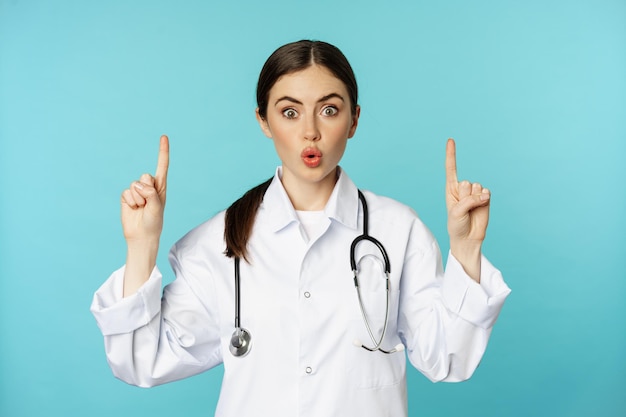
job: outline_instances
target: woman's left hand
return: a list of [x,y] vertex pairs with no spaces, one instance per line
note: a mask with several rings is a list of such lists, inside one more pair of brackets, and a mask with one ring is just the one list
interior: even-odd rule
[[487,188],[483,188],[481,184],[464,181],[459,182],[457,178],[456,157],[456,147],[453,139],[449,139],[447,143],[446,152],[446,203],[448,215],[448,231],[450,238],[450,248],[452,253],[463,266],[467,273],[475,280],[479,282],[480,268],[480,249],[486,234],[489,216],[490,192]]

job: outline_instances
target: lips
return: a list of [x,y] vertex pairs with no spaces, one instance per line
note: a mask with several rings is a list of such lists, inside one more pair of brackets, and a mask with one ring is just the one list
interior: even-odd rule
[[320,165],[322,156],[322,154],[320,150],[316,148],[312,147],[307,147],[301,152],[301,157],[304,163],[307,167],[314,168]]

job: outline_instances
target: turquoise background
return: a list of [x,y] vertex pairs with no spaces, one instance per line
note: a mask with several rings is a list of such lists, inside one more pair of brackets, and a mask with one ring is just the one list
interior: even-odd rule
[[446,137],[457,138],[459,177],[482,182],[493,191],[492,216],[484,252],[503,272],[513,291],[497,324],[483,362],[471,381],[459,384],[432,384],[412,368],[409,373],[410,416],[626,416],[626,260],[626,2],[622,1],[291,1],[185,2],[163,1],[0,1],[0,416],[210,416],[219,395],[221,368],[183,381],[147,390],[129,386],[115,379],[106,364],[101,336],[89,311],[93,291],[124,261],[125,247],[119,223],[119,195],[142,172],[154,172],[160,133],[171,135],[171,160],[168,201],[159,264],[172,280],[165,250],[188,230],[221,210],[251,186],[271,176],[278,161],[270,141],[263,136],[254,119],[256,77],[266,57],[281,44],[303,38],[325,39],[339,46],[353,63],[361,89],[362,120],[341,164],[360,187],[397,198],[415,208],[447,250],[443,163]]

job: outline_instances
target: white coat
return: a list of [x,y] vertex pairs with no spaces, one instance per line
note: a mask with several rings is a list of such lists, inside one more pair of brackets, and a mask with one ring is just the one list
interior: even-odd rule
[[[320,236],[308,241],[281,182],[279,168],[259,210],[249,245],[251,264],[241,263],[241,325],[252,333],[252,350],[246,357],[232,357],[228,348],[234,325],[234,260],[224,257],[224,212],[194,229],[172,247],[169,258],[177,279],[165,288],[161,299],[161,275],[157,268],[135,295],[122,299],[123,268],[115,272],[94,295],[92,311],[104,336],[107,358],[115,375],[128,383],[146,387],[184,378],[224,363],[224,376],[216,416],[313,416],[399,417],[407,415],[406,358],[431,381],[461,381],[470,377],[482,358],[490,333],[509,290],[498,271],[483,256],[480,285],[468,277],[451,254],[444,274],[440,251],[434,237],[411,209],[391,199],[364,192],[369,208],[369,233],[383,243],[391,260],[391,308],[388,331],[382,347],[388,349],[402,342],[407,351],[386,355],[354,346],[355,339],[372,346],[361,315],[349,261],[350,242],[362,232],[362,211],[354,184],[343,171],[325,208],[326,224]],[[374,334],[379,336],[385,309],[384,280],[375,260],[365,254],[377,254],[373,247],[361,245],[356,259],[364,258],[361,285],[364,305],[370,315]]]

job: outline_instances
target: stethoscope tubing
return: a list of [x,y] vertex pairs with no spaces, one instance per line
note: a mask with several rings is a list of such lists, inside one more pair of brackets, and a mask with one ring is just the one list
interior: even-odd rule
[[240,357],[247,355],[251,348],[251,333],[246,329],[241,327],[240,322],[240,258],[237,256],[234,260],[235,278],[235,330],[232,335],[230,340],[229,349],[233,356]]
[[[363,233],[352,241],[350,252],[350,263],[354,278],[354,282],[358,297],[359,305],[366,328],[374,347],[369,347],[363,344],[360,346],[371,352],[379,350],[384,353],[391,353],[396,350],[387,351],[381,348],[382,343],[385,337],[388,325],[389,312],[390,308],[390,263],[388,255],[382,243],[373,237],[369,235],[369,214],[366,200],[362,192],[358,189],[358,197],[362,204],[363,212]],[[370,325],[370,321],[365,310],[360,288],[359,284],[355,253],[358,245],[364,241],[372,242],[379,250],[383,257],[384,262],[386,301],[385,315],[383,328],[379,340],[375,338]]]
[[234,323],[235,321],[235,328],[240,328],[240,258],[236,257],[234,260],[235,264],[235,318]]
[[[352,241],[350,252],[350,263],[354,276],[354,282],[358,297],[359,305],[366,328],[374,347],[369,347],[355,340],[355,344],[371,352],[378,351],[388,354],[401,351],[404,347],[400,344],[390,350],[385,350],[381,346],[387,332],[390,307],[390,261],[387,253],[381,242],[369,235],[369,214],[366,200],[362,192],[358,189],[358,197],[362,204],[363,214],[363,233]],[[386,290],[386,303],[384,323],[380,338],[376,339],[371,328],[369,319],[365,310],[360,289],[355,254],[357,246],[364,241],[372,242],[379,250],[382,255],[384,262],[384,270]],[[239,357],[247,355],[251,348],[251,335],[249,331],[241,327],[240,314],[240,258],[236,256],[234,260],[235,294],[235,330],[231,338],[229,349],[234,356]]]

